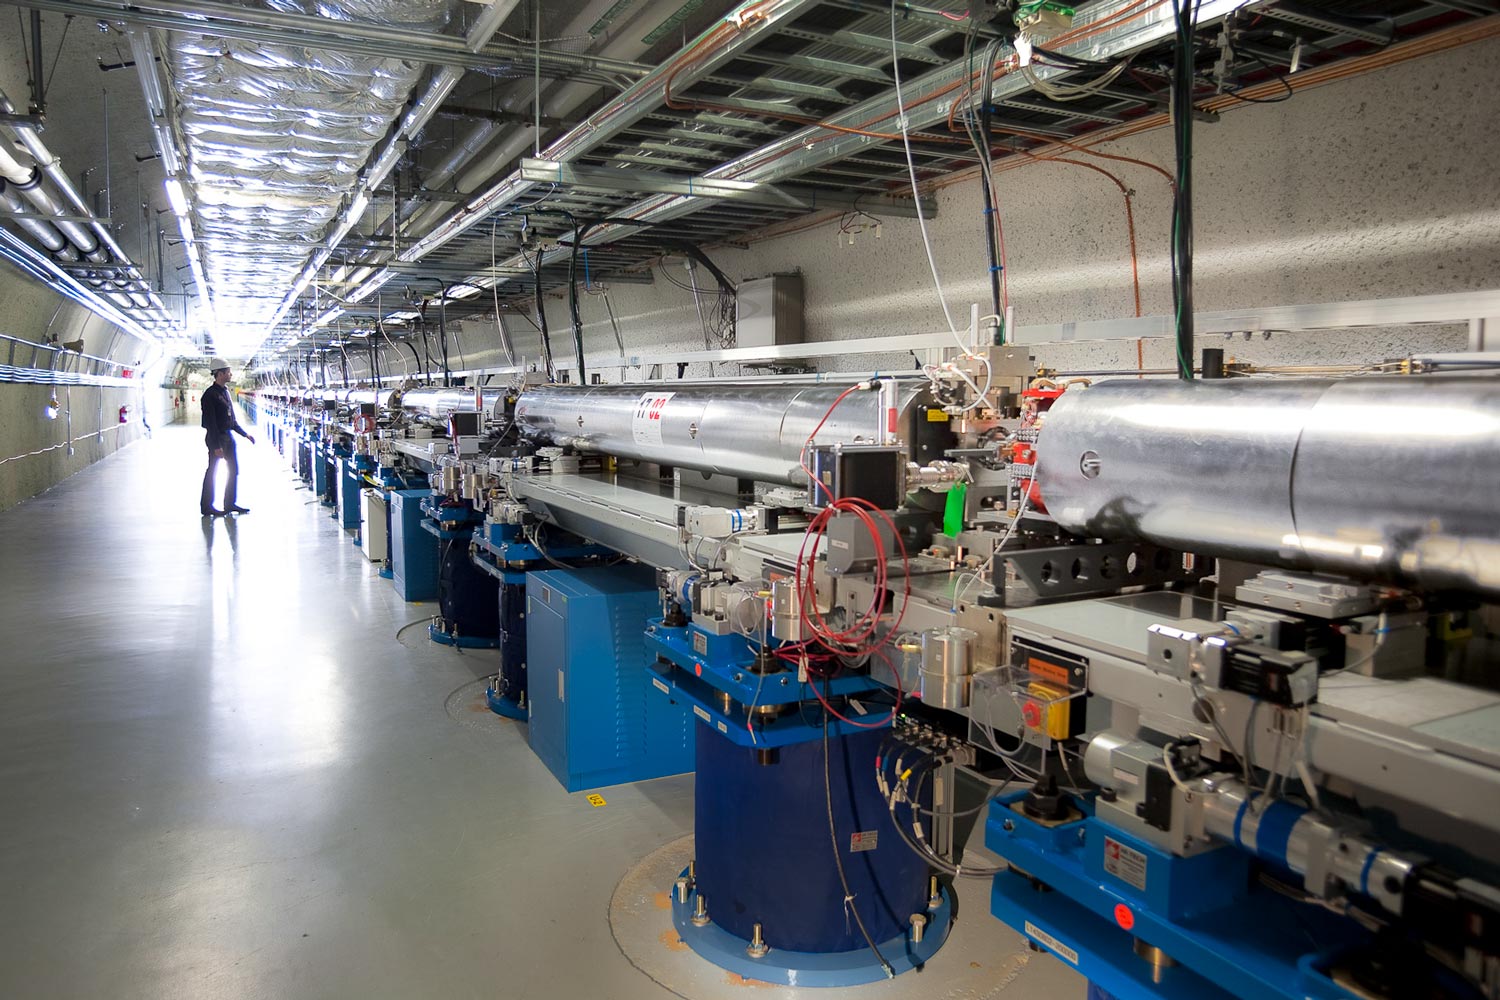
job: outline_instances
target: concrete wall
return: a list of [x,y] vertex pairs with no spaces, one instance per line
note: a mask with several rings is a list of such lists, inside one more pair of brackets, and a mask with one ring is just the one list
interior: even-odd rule
[[[87,310],[0,263],[0,333],[39,344],[54,336],[59,343],[83,339],[83,352],[134,366],[138,384],[128,388],[0,383],[0,510],[41,492],[88,465],[145,436],[147,424],[158,428],[172,421],[171,397],[160,387],[170,362],[155,357],[158,352]],[[12,356],[7,343],[0,341],[0,361],[27,368],[33,364],[30,349],[19,345]],[[54,391],[62,412],[54,419],[47,419],[46,410]],[[119,407],[128,406],[128,423],[119,425]]]
[[[1298,93],[1286,103],[1237,107],[1196,131],[1196,299],[1199,310],[1372,298],[1500,287],[1500,186],[1493,166],[1500,157],[1500,120],[1492,82],[1500,77],[1500,41],[1488,41]],[[1134,312],[1123,198],[1111,182],[1092,171],[1053,163],[1032,163],[999,175],[1013,308],[1019,324],[1129,317]],[[840,247],[833,225],[710,253],[735,280],[796,268],[805,277],[807,337],[816,340],[940,331],[944,325],[914,220],[886,220],[879,241],[868,233]],[[1279,335],[1250,342],[1205,340],[1199,346],[1229,346],[1228,354],[1259,363],[1365,363],[1420,350],[1463,350],[1466,332],[1458,326]],[[950,304],[962,324],[971,302],[988,303],[978,184],[969,180],[940,189],[930,233]],[[702,335],[691,294],[658,279],[654,286],[618,285],[608,293],[628,350],[702,349]],[[1157,173],[1133,165],[1094,159],[1133,189],[1144,313],[1165,315],[1171,307],[1168,246],[1170,187]],[[1037,348],[1039,363],[1073,369],[1135,367],[1138,347],[1132,342]],[[474,365],[503,363],[493,320],[466,322],[451,357]],[[1100,148],[1172,168],[1172,137],[1160,130]],[[582,304],[588,353],[613,354],[614,340],[602,296],[585,295]],[[555,353],[571,356],[566,301],[555,297],[547,309]],[[507,322],[523,355],[540,356],[539,338],[527,320],[511,314]],[[1171,366],[1171,343],[1160,339],[1142,345],[1146,367]],[[845,368],[908,366],[911,359],[899,355],[838,361]],[[393,372],[406,371],[411,358],[404,352],[383,362]],[[686,276],[679,260],[669,264],[680,279]]]

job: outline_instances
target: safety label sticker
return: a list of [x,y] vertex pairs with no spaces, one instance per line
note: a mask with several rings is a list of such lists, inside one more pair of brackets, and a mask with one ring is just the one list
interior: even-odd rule
[[1057,956],[1076,966],[1078,965],[1078,953],[1073,949],[1065,945],[1056,938],[1027,921],[1025,925],[1025,932],[1030,937],[1047,948]]
[[670,688],[665,682],[658,678],[653,678],[652,685],[663,693],[671,695]]
[[1146,855],[1106,836],[1104,843],[1104,870],[1141,891],[1146,890],[1148,860]]
[[878,845],[878,830],[872,831],[855,832],[851,834],[850,851],[854,853],[875,850]]
[[676,393],[671,392],[642,394],[632,415],[632,440],[639,445],[661,445],[663,438],[662,429],[664,412],[668,402]]
[[596,793],[597,794],[591,794],[586,797],[586,801],[593,807],[602,807],[608,804],[603,796]]

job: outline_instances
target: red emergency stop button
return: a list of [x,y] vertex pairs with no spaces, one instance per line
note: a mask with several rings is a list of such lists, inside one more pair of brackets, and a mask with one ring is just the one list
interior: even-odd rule
[[1029,701],[1024,704],[1022,710],[1023,720],[1028,727],[1035,729],[1040,727],[1042,723],[1042,710],[1040,705],[1033,701]]

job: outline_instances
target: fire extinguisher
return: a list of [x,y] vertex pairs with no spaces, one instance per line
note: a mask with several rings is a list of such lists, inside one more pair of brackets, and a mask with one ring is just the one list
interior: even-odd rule
[[118,423],[123,424],[128,423],[128,413],[129,409],[128,405],[123,405],[119,407]]

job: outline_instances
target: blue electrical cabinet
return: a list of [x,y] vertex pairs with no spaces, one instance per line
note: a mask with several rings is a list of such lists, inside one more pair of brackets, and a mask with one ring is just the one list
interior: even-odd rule
[[438,595],[439,563],[438,538],[421,527],[425,516],[421,508],[421,500],[434,494],[430,489],[390,490],[390,554],[393,584],[404,600],[411,602],[435,599]]
[[652,571],[636,566],[531,572],[526,575],[529,721],[529,741],[534,752],[570,792],[692,771],[695,759],[694,720],[688,705],[651,691],[653,655],[644,646],[646,621],[660,613],[660,602]]
[[354,456],[349,456],[338,459],[338,507],[341,526],[346,530],[358,530],[361,523],[361,504],[362,474],[355,466]]

